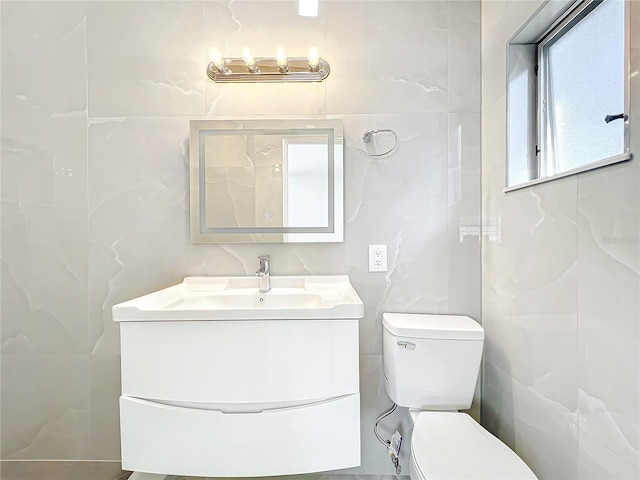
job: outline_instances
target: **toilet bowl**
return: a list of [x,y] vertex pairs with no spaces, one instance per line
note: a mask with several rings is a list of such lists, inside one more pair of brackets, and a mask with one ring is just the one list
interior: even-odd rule
[[537,478],[526,464],[507,446],[477,423],[474,419],[465,413],[455,412],[423,412],[418,415],[412,435],[410,476],[412,480],[448,479],[453,480],[469,479],[480,480],[533,480]]
[[383,318],[383,349],[385,388],[390,397],[397,405],[409,408],[414,426],[411,438],[410,475],[412,480],[533,480],[537,478],[527,465],[508,447],[465,413],[458,412],[471,406],[479,369],[484,335],[482,327],[471,318],[464,316],[384,313]]

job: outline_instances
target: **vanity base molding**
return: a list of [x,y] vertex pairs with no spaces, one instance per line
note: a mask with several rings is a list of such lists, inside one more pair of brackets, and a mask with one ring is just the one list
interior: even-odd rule
[[122,452],[123,469],[141,472],[194,476],[247,477],[301,474],[360,466],[359,394],[353,394],[323,402],[251,413],[225,413],[215,410],[178,407],[125,396],[120,397]]

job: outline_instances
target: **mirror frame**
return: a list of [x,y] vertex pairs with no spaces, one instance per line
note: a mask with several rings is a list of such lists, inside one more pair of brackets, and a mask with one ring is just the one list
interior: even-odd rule
[[[283,120],[266,119],[262,120],[190,120],[190,219],[192,243],[306,243],[343,242],[343,227],[344,169],[343,127],[341,119],[293,119]],[[312,135],[326,135],[328,143],[328,156],[327,161],[328,179],[327,190],[328,225],[320,227],[261,227],[257,226],[241,227],[211,227],[206,225],[206,175],[201,172],[206,172],[205,141],[207,136],[216,135],[282,135],[291,134],[295,137],[303,138]],[[337,146],[341,147],[342,157],[337,159],[335,152]],[[291,234],[295,234],[295,240],[288,239]]]

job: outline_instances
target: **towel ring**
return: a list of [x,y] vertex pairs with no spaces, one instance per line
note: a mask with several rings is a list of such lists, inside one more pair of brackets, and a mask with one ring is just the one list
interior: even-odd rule
[[381,133],[389,133],[393,135],[394,139],[394,145],[387,151],[383,153],[378,154],[366,152],[366,151],[359,148],[356,150],[365,155],[371,157],[382,157],[387,155],[393,152],[397,148],[399,140],[396,132],[390,129],[374,129],[364,132],[362,139],[364,143],[370,143],[373,141],[374,135]]

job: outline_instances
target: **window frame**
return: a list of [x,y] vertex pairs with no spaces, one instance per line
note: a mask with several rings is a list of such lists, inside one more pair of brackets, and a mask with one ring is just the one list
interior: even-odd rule
[[[558,6],[558,2],[547,0],[507,43],[507,158],[504,193],[519,189],[629,160],[633,157],[630,151],[629,95],[630,83],[630,0],[621,0],[624,4],[624,52],[623,93],[624,105],[623,152],[614,156],[593,161],[574,168],[547,175],[547,167],[541,147],[546,143],[545,129],[549,127],[544,120],[542,111],[543,99],[547,98],[548,78],[543,57],[544,47],[556,41],[577,24],[605,0],[569,0]],[[527,181],[509,184],[509,170],[516,164],[510,153],[510,139],[511,122],[516,120],[510,118],[510,105],[519,99],[511,98],[510,83],[512,47],[535,47],[535,53],[528,59],[531,64],[528,68],[535,70],[536,80],[529,87],[528,96],[535,99],[533,107],[527,107],[527,111],[519,115],[520,119],[526,115],[528,128],[536,133],[529,139],[533,144],[528,146],[529,163],[528,168],[529,176],[536,176]]]

